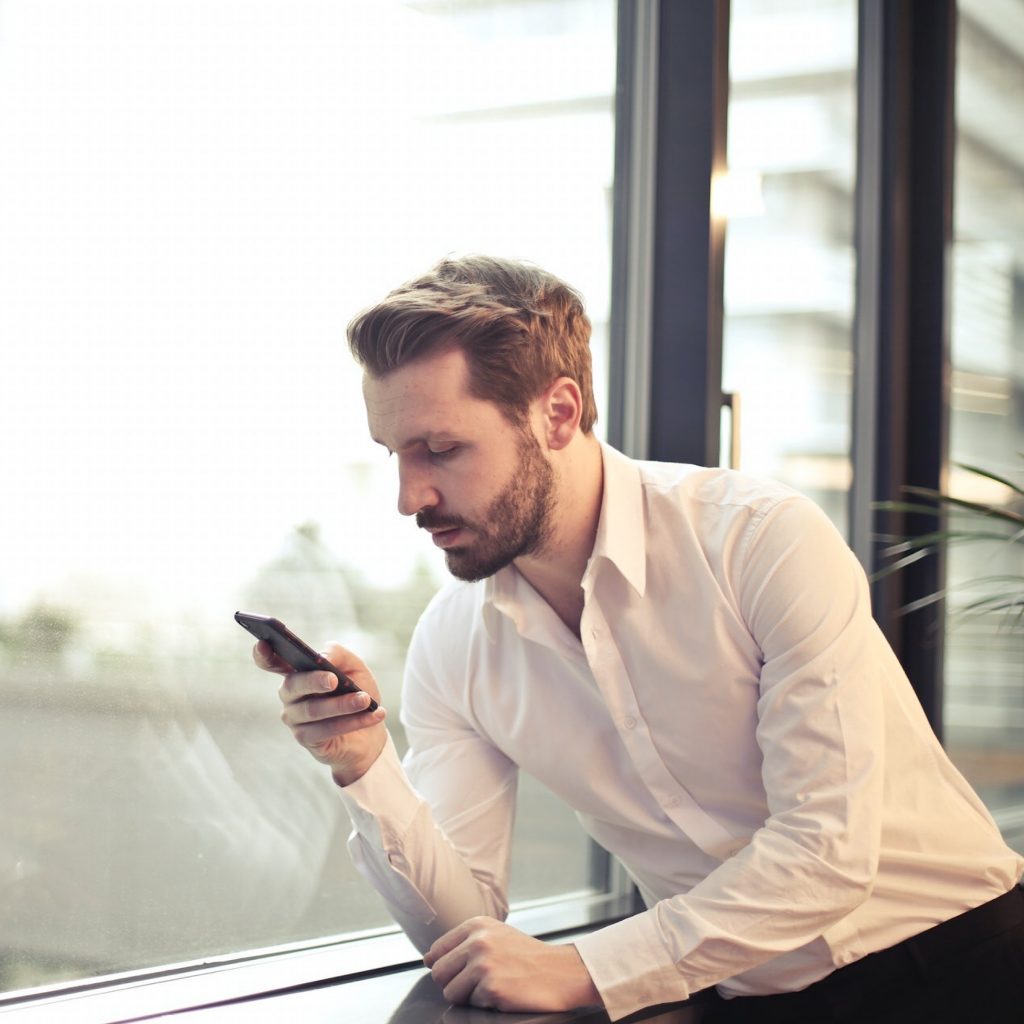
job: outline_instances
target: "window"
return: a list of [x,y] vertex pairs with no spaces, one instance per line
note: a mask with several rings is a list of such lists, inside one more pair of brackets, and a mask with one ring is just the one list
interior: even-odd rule
[[[248,639],[230,619],[237,606],[272,612],[314,642],[333,637],[362,652],[376,672],[395,725],[403,648],[418,613],[445,574],[426,538],[394,513],[394,468],[367,437],[357,375],[344,345],[343,326],[358,309],[448,252],[481,251],[531,259],[568,279],[588,296],[600,374],[607,334],[615,37],[612,0],[495,3],[279,0],[124,3],[113,0],[13,0],[0,8],[0,327],[5,356],[0,382],[2,565],[0,569],[0,818],[0,990],[15,990],[388,926],[384,905],[356,879],[343,846],[348,828],[323,770],[295,746],[277,719],[276,684],[250,666]],[[513,899],[549,899],[592,887],[591,846],[567,813],[524,779]]]
[[729,217],[725,253],[723,390],[738,395],[740,468],[783,481],[811,496],[844,531],[846,527],[850,468],[854,278],[853,201],[856,155],[857,4],[852,0],[777,2],[770,0],[732,0],[731,13],[728,133],[729,190],[718,212]]
[[[1007,5],[1008,22],[990,4],[961,0],[958,21],[956,99],[957,114],[952,275],[952,375],[950,491],[961,498],[1019,508],[1010,489],[964,470],[960,464],[974,465],[1014,481],[1022,480],[1024,440],[1024,164],[1024,146],[1010,126],[1019,124],[1024,114],[1024,6]],[[985,542],[949,546],[944,718],[950,753],[985,799],[1012,846],[1024,850],[1024,633],[1017,613],[993,607],[980,614],[970,610],[971,603],[1004,589],[1020,591],[1024,562],[1021,544]]]

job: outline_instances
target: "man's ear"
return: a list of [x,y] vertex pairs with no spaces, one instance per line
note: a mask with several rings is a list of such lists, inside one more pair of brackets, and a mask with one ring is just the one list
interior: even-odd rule
[[581,392],[577,383],[569,377],[560,377],[555,380],[540,397],[540,409],[544,419],[544,430],[549,448],[553,450],[562,450],[578,434],[583,405]]

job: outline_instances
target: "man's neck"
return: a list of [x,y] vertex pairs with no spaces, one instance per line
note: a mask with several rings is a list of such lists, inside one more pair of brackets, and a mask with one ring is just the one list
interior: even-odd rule
[[570,630],[579,638],[584,599],[581,582],[595,543],[603,496],[603,464],[600,446],[594,437],[579,436],[574,443],[576,447],[562,460],[557,499],[550,536],[542,551],[516,560],[517,569],[547,602]]

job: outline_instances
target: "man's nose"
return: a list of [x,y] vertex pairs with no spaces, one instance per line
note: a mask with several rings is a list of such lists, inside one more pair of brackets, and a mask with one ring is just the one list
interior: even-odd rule
[[398,510],[400,514],[406,516],[413,515],[425,508],[431,508],[439,504],[439,495],[430,480],[428,474],[416,468],[399,463],[399,483]]

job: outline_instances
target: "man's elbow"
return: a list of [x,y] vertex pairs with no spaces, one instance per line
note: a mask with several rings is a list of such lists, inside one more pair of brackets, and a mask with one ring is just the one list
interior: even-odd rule
[[800,853],[785,859],[794,867],[793,891],[797,892],[805,886],[817,906],[829,909],[836,920],[853,911],[871,896],[877,879],[880,850],[878,842],[865,842],[852,836],[848,831],[800,830],[779,829],[774,831],[789,845],[791,855],[795,846]]

